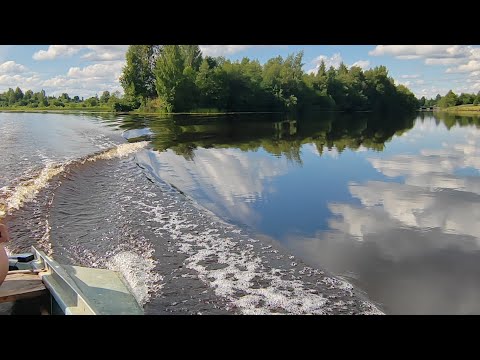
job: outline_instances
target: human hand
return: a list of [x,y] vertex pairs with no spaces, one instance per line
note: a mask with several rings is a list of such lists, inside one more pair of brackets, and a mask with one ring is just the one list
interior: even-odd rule
[[9,235],[7,227],[4,224],[0,223],[0,243],[4,243],[9,241]]

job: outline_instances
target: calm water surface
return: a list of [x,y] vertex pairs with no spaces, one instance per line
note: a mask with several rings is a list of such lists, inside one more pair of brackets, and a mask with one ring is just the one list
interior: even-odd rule
[[[17,239],[9,246],[12,251],[28,249],[31,244],[43,247],[64,262],[113,268],[122,271],[149,313],[348,313],[369,312],[366,298],[385,313],[444,313],[459,314],[480,313],[480,146],[480,122],[479,118],[426,114],[402,117],[330,113],[305,115],[300,117],[278,115],[196,116],[155,117],[1,113],[0,118],[0,168],[9,170],[0,174],[0,214],[5,213]],[[348,283],[353,284],[356,296],[348,297]]]

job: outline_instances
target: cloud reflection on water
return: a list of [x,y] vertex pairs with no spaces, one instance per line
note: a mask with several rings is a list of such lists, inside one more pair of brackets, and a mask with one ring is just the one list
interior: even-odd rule
[[[353,198],[358,199],[361,204],[330,202],[329,208],[333,215],[329,220],[329,231],[319,231],[315,237],[289,237],[289,244],[313,262],[326,266],[329,270],[348,276],[367,291],[370,297],[385,304],[388,312],[399,313],[480,313],[480,288],[478,281],[480,270],[480,179],[476,174],[480,169],[480,130],[472,126],[467,128],[451,128],[450,132],[463,133],[463,139],[457,137],[453,142],[447,135],[440,148],[424,148],[416,154],[370,157],[369,161],[373,167],[394,181],[382,181],[350,182],[348,188]],[[423,126],[424,130],[433,127],[433,119]],[[458,171],[467,168],[471,171],[467,176]],[[421,136],[413,142],[421,146]]]

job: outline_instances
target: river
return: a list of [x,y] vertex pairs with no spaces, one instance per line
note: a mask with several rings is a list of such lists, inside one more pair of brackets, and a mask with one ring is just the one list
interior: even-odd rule
[[24,252],[34,244],[62,263],[120,270],[146,314],[462,314],[480,313],[480,181],[479,118],[429,113],[405,116],[382,116],[371,114],[316,113],[297,116],[275,114],[146,116],[102,114],[0,113],[0,214],[12,231],[9,252]]

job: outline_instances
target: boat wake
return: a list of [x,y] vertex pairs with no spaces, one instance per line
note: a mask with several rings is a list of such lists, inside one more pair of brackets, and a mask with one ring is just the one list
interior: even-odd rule
[[14,211],[19,209],[26,203],[34,201],[39,192],[48,186],[50,181],[56,176],[66,171],[69,167],[77,165],[82,165],[88,162],[94,162],[98,160],[106,160],[125,157],[147,146],[148,142],[144,141],[143,142],[122,144],[110,149],[76,160],[72,160],[61,164],[49,163],[38,173],[14,186],[0,188],[0,220]]
[[151,250],[146,253],[138,254],[132,251],[123,251],[116,254],[107,260],[106,267],[111,270],[119,272],[123,277],[127,286],[136,299],[139,304],[143,307],[150,299],[152,293],[157,293],[161,290],[163,277],[154,271],[157,262],[153,258],[153,250]]
[[214,290],[215,295],[226,300],[226,309],[235,313],[246,314],[365,314],[383,314],[375,305],[360,297],[351,284],[327,274],[321,270],[311,268],[282,250],[250,237],[237,227],[220,222],[184,201],[172,199],[163,199],[162,204],[151,206],[143,205],[150,211],[143,211],[150,215],[150,222],[156,222],[156,233],[169,240],[171,244],[169,252],[185,254],[184,268],[194,270],[198,279]]
[[[350,284],[327,274],[321,270],[310,268],[279,247],[254,239],[242,229],[226,223],[176,191],[171,191],[158,179],[152,180],[141,166],[131,159],[119,161],[97,161],[124,158],[145,148],[148,142],[128,143],[75,161],[47,166],[33,178],[5,191],[3,214],[30,219],[33,226],[41,227],[41,235],[34,241],[61,263],[109,269],[120,272],[132,293],[147,313],[213,313],[256,314],[381,314],[379,309],[357,293]],[[17,227],[25,227],[25,221],[17,220],[22,224]]]

